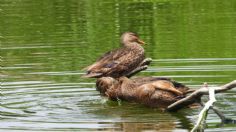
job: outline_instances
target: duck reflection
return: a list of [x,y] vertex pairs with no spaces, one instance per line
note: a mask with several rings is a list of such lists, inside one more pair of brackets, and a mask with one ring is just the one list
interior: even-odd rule
[[[151,131],[161,131],[170,132],[178,129],[182,131],[186,131],[191,130],[192,126],[192,122],[186,117],[186,111],[183,111],[179,112],[178,116],[174,114],[160,111],[161,110],[154,109],[150,109],[137,107],[137,105],[132,105],[132,109],[131,106],[129,109],[123,110],[121,114],[119,108],[120,107],[117,107],[113,109],[107,110],[109,107],[107,109],[101,110],[98,110],[92,111],[97,114],[101,114],[101,111],[103,111],[102,113],[106,116],[112,117],[113,119],[113,123],[100,122],[98,123],[107,126],[107,128],[99,129],[97,130],[102,131],[119,131],[130,132]],[[136,108],[141,109],[141,110],[137,112]],[[127,108],[127,105],[123,106]],[[128,105],[130,106],[130,102]],[[116,116],[113,115],[115,114]]]

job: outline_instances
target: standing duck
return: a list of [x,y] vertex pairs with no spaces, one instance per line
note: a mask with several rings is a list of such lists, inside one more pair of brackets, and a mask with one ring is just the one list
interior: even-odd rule
[[145,56],[144,55],[144,50],[142,46],[141,45],[145,43],[143,41],[139,39],[138,35],[132,32],[125,32],[121,37],[121,41],[122,47],[118,49],[110,51],[106,53],[101,57],[93,64],[85,68],[87,70],[87,74],[82,77],[93,78],[108,77],[118,78],[127,74],[131,71],[138,67],[140,63],[144,60]]

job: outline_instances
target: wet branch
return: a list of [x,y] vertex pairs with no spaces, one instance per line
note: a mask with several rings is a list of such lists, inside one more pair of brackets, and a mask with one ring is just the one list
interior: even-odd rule
[[[169,106],[168,107],[166,110],[169,111],[176,111],[191,104],[195,102],[199,102],[202,96],[205,95],[209,94],[209,89],[205,87],[201,87],[203,88],[198,89],[192,93],[188,96],[182,99],[177,101]],[[233,81],[222,86],[216,87],[212,87],[210,88],[214,88],[215,92],[216,93],[220,93],[231,89],[236,87],[236,80]]]
[[145,66],[141,66],[132,71],[128,74],[125,76],[129,78],[133,76],[139,72],[147,69],[148,67],[146,64]]
[[215,95],[215,89],[213,88],[211,88],[207,91],[209,91],[209,101],[207,102],[202,110],[198,116],[199,116],[198,120],[196,124],[192,130],[190,131],[193,132],[204,130],[204,127],[205,121],[207,117],[208,112],[210,107],[213,106],[214,102],[216,102]]
[[143,61],[140,65],[140,66],[135,69],[126,75],[127,78],[128,76],[128,78],[133,76],[139,72],[147,69],[149,64],[153,61],[152,60],[151,58],[147,58],[144,60]]

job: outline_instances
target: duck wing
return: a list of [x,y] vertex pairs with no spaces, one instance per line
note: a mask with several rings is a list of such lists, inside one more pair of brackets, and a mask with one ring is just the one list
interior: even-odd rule
[[160,80],[164,80],[171,81],[170,78],[164,77],[137,77],[132,79],[135,81],[133,82],[137,83],[138,86],[145,84],[154,82]]
[[109,60],[113,60],[112,59],[115,54],[117,54],[118,50],[119,49],[115,50],[114,50],[107,52],[99,58],[96,60],[96,62],[91,65],[90,65],[83,69],[89,71],[104,64]]
[[[98,77],[98,76],[103,74],[104,72],[108,72],[108,70],[113,68],[115,67],[119,64],[120,64],[119,58],[127,53],[123,48],[121,48],[119,49],[113,50],[106,53],[99,58],[97,60],[95,63],[85,68],[83,68],[87,71],[87,75],[83,76],[86,77]],[[91,75],[92,74],[94,75]]]
[[90,77],[89,75],[90,74],[95,74],[91,77],[98,77],[105,76],[118,77],[122,76],[136,68],[143,60],[144,58],[144,52],[135,51],[131,49],[125,48],[119,48],[121,49],[114,50],[106,53],[101,57],[98,59],[99,60],[87,68],[87,76],[84,77]]
[[183,95],[183,92],[182,92],[174,87],[173,83],[171,81],[165,80],[159,80],[152,83],[152,85],[157,89],[158,89],[171,92],[177,95]]
[[[105,77],[106,76],[109,76],[117,78],[118,77],[127,75],[130,72],[139,66],[142,61],[144,60],[145,56],[144,57],[144,52],[140,52],[139,50],[127,49],[123,49],[118,52],[118,53],[113,56],[113,59],[104,65],[103,64],[103,68],[107,69],[108,70],[104,72]],[[106,68],[110,68],[108,69]]]

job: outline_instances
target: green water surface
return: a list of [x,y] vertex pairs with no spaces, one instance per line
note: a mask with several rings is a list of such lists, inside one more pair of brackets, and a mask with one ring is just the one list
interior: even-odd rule
[[[210,86],[222,85],[236,79],[236,0],[230,0],[33,0],[0,0],[0,18],[1,70],[0,76],[1,80],[0,131],[125,131],[130,132],[135,131],[173,131],[177,132],[188,131],[192,128],[200,109],[187,109],[174,113],[164,112],[158,109],[147,108],[141,105],[123,102],[119,106],[117,102],[108,101],[101,97],[95,89],[95,79],[85,79],[80,77],[84,73],[81,69],[92,63],[101,55],[109,50],[119,47],[119,38],[122,33],[128,31],[136,32],[148,44],[144,46],[147,57],[151,57],[153,61],[148,69],[138,74],[137,76],[159,76],[170,77],[192,88],[199,88],[204,82],[208,82]],[[217,101],[215,105],[228,117],[236,120],[236,90],[232,90],[222,94],[217,95]],[[227,124],[222,127],[218,126],[220,120],[211,110],[206,121],[208,125],[206,131],[236,131],[236,124]]]

